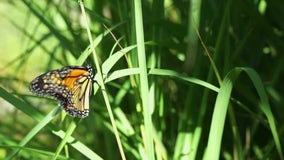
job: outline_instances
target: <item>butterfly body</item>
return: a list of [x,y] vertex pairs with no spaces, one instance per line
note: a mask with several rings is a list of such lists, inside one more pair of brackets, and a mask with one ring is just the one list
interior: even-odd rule
[[89,98],[91,94],[94,76],[94,72],[90,65],[85,66],[87,67],[70,66],[50,71],[39,76],[32,81],[30,86],[30,90],[35,94],[39,95],[50,96],[60,101],[60,105],[66,112],[68,114],[75,117],[84,118],[88,116],[89,112]]

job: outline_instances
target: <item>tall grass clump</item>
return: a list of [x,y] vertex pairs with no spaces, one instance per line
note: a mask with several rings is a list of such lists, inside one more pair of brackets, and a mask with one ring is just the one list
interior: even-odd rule
[[[23,1],[4,1],[0,3],[1,11],[2,41],[8,44],[1,52],[0,97],[1,116],[0,121],[0,159],[126,159],[191,160],[200,159],[209,160],[276,159],[283,160],[283,105],[284,89],[282,84],[284,59],[283,22],[280,17],[284,14],[284,5],[282,1],[236,1],[230,0],[225,2],[197,1],[135,1],[73,1],[57,1],[53,0],[43,1],[21,0]],[[95,71],[95,80],[90,101],[90,115],[83,119],[71,117],[61,110],[56,101],[47,97],[34,96],[28,89],[31,80],[37,76],[50,70],[67,66],[85,66],[90,63]],[[9,39],[14,39],[13,44]]]

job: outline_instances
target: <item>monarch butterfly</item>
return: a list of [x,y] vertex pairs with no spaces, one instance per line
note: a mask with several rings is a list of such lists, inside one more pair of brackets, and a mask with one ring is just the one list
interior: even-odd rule
[[80,118],[86,118],[89,114],[89,100],[92,90],[94,78],[94,73],[90,64],[85,67],[73,66],[64,67],[60,69],[52,70],[37,77],[31,82],[30,87],[31,92],[37,95],[50,96],[60,101],[60,105],[66,112],[68,114],[72,116]]

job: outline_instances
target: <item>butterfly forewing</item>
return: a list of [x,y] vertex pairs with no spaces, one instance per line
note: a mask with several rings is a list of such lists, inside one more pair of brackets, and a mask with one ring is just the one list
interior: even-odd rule
[[60,101],[60,104],[65,111],[70,115],[76,117],[83,118],[88,116],[89,112],[89,98],[91,94],[93,79],[94,74],[91,66],[87,66],[86,68],[82,67],[78,67],[72,66],[74,67],[65,67],[61,69],[53,70],[39,76],[32,81],[30,86],[30,90],[34,93],[38,95],[45,95],[53,97]]

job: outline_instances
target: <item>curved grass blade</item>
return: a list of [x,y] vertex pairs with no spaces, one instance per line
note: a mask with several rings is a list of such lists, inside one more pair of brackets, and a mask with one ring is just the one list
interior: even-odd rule
[[274,140],[280,159],[283,160],[283,154],[279,137],[277,131],[274,119],[264,87],[259,76],[253,69],[249,68],[235,68],[229,72],[224,79],[222,83],[215,103],[213,115],[210,130],[208,143],[206,152],[204,155],[203,159],[207,159],[218,160],[220,155],[220,151],[223,131],[225,122],[225,119],[233,85],[235,81],[238,77],[241,72],[245,72],[248,76],[252,82],[259,96],[260,100],[260,104],[259,106],[267,118]]

